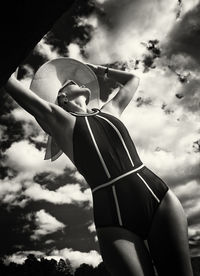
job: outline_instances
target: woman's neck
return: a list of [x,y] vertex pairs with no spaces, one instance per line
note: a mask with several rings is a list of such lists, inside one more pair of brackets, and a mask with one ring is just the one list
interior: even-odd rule
[[80,105],[76,103],[73,102],[73,103],[68,104],[67,111],[70,112],[78,113],[83,114],[93,113],[93,111],[86,106],[88,105]]
[[78,97],[72,101],[71,100],[68,104],[68,108],[67,106],[68,111],[79,113],[87,113],[87,106],[85,102],[85,97],[81,96],[79,97]]

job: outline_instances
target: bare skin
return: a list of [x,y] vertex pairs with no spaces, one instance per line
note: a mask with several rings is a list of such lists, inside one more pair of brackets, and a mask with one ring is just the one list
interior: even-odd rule
[[[112,276],[154,276],[154,271],[152,263],[152,257],[160,276],[192,276],[188,245],[187,232],[187,224],[185,215],[179,201],[173,193],[169,191],[162,201],[155,214],[148,240],[150,252],[146,247],[143,240],[138,236],[124,228],[114,227],[98,228],[97,231],[101,253],[104,261]],[[58,100],[59,106],[45,101],[37,96],[30,90],[24,87],[12,76],[6,86],[8,93],[26,110],[33,115],[44,131],[51,135],[65,154],[73,161],[73,144],[72,136],[76,118],[70,114],[70,111],[84,114],[92,112],[86,105],[87,97],[86,88],[75,85],[69,85],[68,88],[63,90]],[[138,86],[139,80],[134,75],[119,70],[109,69],[108,76],[121,84],[122,86],[112,100],[106,103],[101,110],[114,116],[119,117],[130,102]],[[105,67],[87,64],[96,74],[103,75],[105,71]],[[173,269],[174,261],[176,265],[175,271]]]
[[114,227],[101,228],[97,229],[97,233],[102,256],[105,263],[111,274],[115,276],[120,276],[124,275],[131,276],[155,276],[152,263],[154,263],[159,276],[192,276],[193,274],[189,254],[187,231],[187,221],[182,207],[176,196],[169,190],[162,201],[156,212],[148,238],[148,251],[143,239],[126,229]]
[[127,275],[136,276],[154,276],[154,272],[151,258],[146,246],[145,245],[143,240],[132,232],[124,228],[116,227],[106,227],[104,228],[98,228],[97,233],[101,254],[105,264],[107,268],[111,275],[118,276]]
[[164,199],[161,203],[157,211],[152,224],[148,239],[149,248],[153,259],[157,269],[159,275],[166,276],[170,275],[173,276],[188,276],[193,275],[190,259],[189,253],[188,238],[188,230],[187,220],[182,206],[177,198],[170,190],[166,195]]

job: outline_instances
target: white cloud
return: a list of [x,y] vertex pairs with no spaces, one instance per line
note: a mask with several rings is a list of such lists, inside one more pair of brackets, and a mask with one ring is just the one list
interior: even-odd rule
[[[40,127],[33,116],[20,107],[15,109],[11,113],[17,121],[23,121],[23,126],[25,133],[25,140],[18,142],[13,143],[10,148],[6,152],[7,157],[8,155],[8,160],[6,161],[6,165],[11,166],[17,170],[25,172],[29,171],[33,173],[38,173],[42,171],[53,171],[59,174],[63,172],[63,170],[66,166],[74,172],[75,167],[66,155],[64,154],[56,160],[57,161],[52,162],[48,160],[44,160],[45,150],[40,151],[32,144],[27,141],[26,138],[33,134],[33,140],[40,142],[47,142],[47,136],[43,130],[42,131]],[[81,176],[76,175],[76,177],[81,179]],[[19,151],[21,159],[19,158]]]
[[100,255],[97,251],[93,250],[86,252],[74,251],[73,249],[69,248],[63,248],[65,249],[58,250],[54,250],[47,255],[43,252],[39,251],[19,251],[11,255],[4,256],[5,263],[15,262],[14,263],[22,264],[25,260],[29,254],[33,254],[38,258],[44,257],[46,259],[52,259],[52,258],[58,261],[61,259],[69,259],[73,267],[75,268],[79,267],[82,263],[85,263],[91,265],[95,268],[101,261],[102,263],[102,259]]
[[182,8],[182,15],[183,15],[191,10],[195,8],[195,6],[199,4],[199,0],[191,0],[187,1],[189,0],[185,1],[183,0],[182,3],[183,1]]
[[71,176],[72,178],[73,179],[77,182],[83,184],[83,185],[88,187],[88,185],[84,177],[76,170],[74,171],[70,174],[70,178]]
[[96,232],[96,228],[94,223],[92,223],[92,224],[88,226],[89,231],[92,232]]
[[15,181],[16,182],[10,182],[9,180],[5,179],[6,180],[1,180],[0,189],[0,194],[1,196],[6,193],[15,193],[20,191],[21,190],[21,186],[19,182]]
[[31,239],[35,240],[39,240],[42,237],[49,234],[56,232],[65,228],[65,225],[57,220],[57,219],[42,209],[43,210],[37,211],[34,215],[34,222],[36,226],[36,228],[37,229],[33,230],[33,234],[31,235]]
[[23,264],[25,260],[29,254],[33,254],[37,257],[40,258],[44,256],[44,253],[40,251],[31,250],[29,251],[20,251],[13,253],[14,254],[4,256],[4,261],[6,264],[10,264],[8,263],[13,262],[19,264]]
[[70,161],[64,155],[60,157],[57,161],[53,162],[49,161],[44,161],[44,151],[40,151],[36,149],[34,145],[29,143],[27,140],[21,140],[23,141],[13,143],[10,148],[6,151],[7,159],[5,163],[5,164],[22,173],[27,173],[31,176],[35,174],[35,173],[39,173],[45,171],[52,171],[59,174],[62,173],[67,164],[69,168],[74,168],[74,167]]
[[180,198],[185,199],[189,199],[194,197],[198,199],[199,199],[200,195],[200,181],[194,180],[192,181],[190,181],[184,185],[181,185],[175,188],[176,193],[178,194]]
[[102,4],[106,2],[106,1],[110,1],[108,0],[95,0],[97,3]]
[[43,132],[39,125],[36,121],[34,117],[23,109],[19,107],[15,109],[10,113],[14,116],[15,120],[23,122],[22,124],[23,132],[23,138],[26,139],[31,137],[33,139],[31,140],[36,140],[41,142],[45,142],[47,139],[47,137],[44,131]]
[[[59,159],[54,162],[43,160],[44,156],[44,151],[40,151],[32,144],[31,144],[26,140],[21,140],[23,141],[13,143],[9,149],[5,152],[7,157],[3,164],[18,172],[17,176],[11,179],[6,178],[0,181],[0,199],[2,203],[7,203],[9,207],[17,205],[23,207],[31,200],[46,200],[53,203],[58,204],[89,201],[91,206],[91,195],[88,189],[83,192],[78,184],[67,187],[64,186],[54,192],[48,190],[36,183],[33,183],[33,177],[37,174],[44,172],[52,173],[56,175],[60,175],[64,173],[64,170],[67,166],[69,170],[69,178],[75,170],[75,167],[67,157],[63,154]],[[81,180],[82,184],[84,182],[82,178],[78,173],[74,173],[74,178],[76,181]],[[23,200],[21,196],[25,197]]]
[[172,180],[173,176],[177,180],[177,176],[181,179],[192,172],[197,174],[197,169],[200,162],[200,158],[198,154],[194,152],[193,146],[193,142],[199,138],[197,116],[195,115],[187,116],[182,116],[183,112],[179,110],[174,111],[172,114],[166,114],[159,106],[157,107],[152,105],[136,108],[134,101],[127,109],[122,119],[127,126],[134,141],[137,147],[141,157],[144,163],[153,168],[163,176],[167,178],[169,176]]
[[83,61],[82,55],[81,54],[79,45],[74,43],[70,43],[68,47],[69,54],[68,54],[70,58],[79,59],[77,60]]
[[[92,250],[88,252],[73,251],[71,248],[66,248],[64,249],[58,250],[54,250],[51,252],[51,257],[55,258],[64,258],[69,259],[73,267],[77,267],[81,265],[79,264],[85,263],[89,264],[95,267],[102,261],[102,259],[98,252],[94,250]],[[50,257],[50,256],[48,257],[49,259]]]
[[[92,224],[88,226],[88,230],[92,233],[92,232],[96,233],[96,228],[94,223],[92,223]],[[98,238],[96,234],[94,238],[95,242],[99,243],[98,242]]]
[[200,224],[195,224],[197,225],[193,225],[192,227],[189,227],[188,231],[189,237],[194,237],[192,236],[199,235],[200,237]]
[[92,198],[90,189],[87,189],[83,191],[81,191],[81,186],[78,184],[68,184],[57,189],[58,190],[52,191],[48,190],[36,183],[33,183],[24,191],[24,195],[29,198],[35,201],[42,200],[43,200],[56,204],[80,204],[88,201],[91,206]]
[[59,57],[58,51],[54,49],[53,51],[52,46],[46,43],[44,38],[41,39],[41,40],[34,49],[34,51],[35,51],[48,60],[54,59]]
[[23,186],[22,185],[19,178],[15,178],[15,180],[10,180],[6,178],[2,180],[0,180],[0,199],[1,203],[3,203],[7,204],[8,209],[12,207],[10,206],[19,206],[24,207],[26,204],[28,200],[29,199],[21,199],[22,189]]
[[199,242],[200,240],[200,223],[196,224],[195,224],[188,227],[188,232],[189,238],[193,240],[194,244],[195,242]]
[[[93,34],[92,40],[86,45],[85,49],[90,58],[91,61],[95,63],[110,63],[118,60],[128,60],[131,58],[141,58],[146,51],[141,42],[145,41],[146,42],[151,39],[156,39],[160,40],[164,38],[174,25],[176,18],[176,12],[177,2],[172,0],[168,1],[163,1],[149,0],[151,1],[140,0],[130,1],[124,0],[120,4],[120,9],[118,1],[106,1],[103,6],[105,14],[103,23],[99,18],[98,26]],[[98,54],[100,51],[101,55]]]
[[49,239],[51,240],[47,240],[46,239],[45,244],[54,244],[55,242],[55,240]]
[[29,171],[29,172],[33,170],[36,171],[41,171],[41,165],[43,164],[43,160],[44,152],[38,150],[26,140],[18,142],[16,142],[12,144],[10,148],[6,151],[6,153],[8,157],[7,164],[19,171],[23,171],[24,172]]
[[22,121],[35,123],[33,124],[38,125],[36,122],[35,118],[29,113],[20,107],[18,107],[11,111],[11,113],[17,121]]
[[[200,224],[200,219],[199,215],[200,211],[200,205],[199,201],[200,193],[200,180],[192,180],[184,184],[180,185],[174,188],[174,191],[180,200],[184,208],[185,212],[187,216],[190,221],[190,230],[193,229],[199,229],[194,225],[199,224]],[[192,236],[191,232],[190,233]]]

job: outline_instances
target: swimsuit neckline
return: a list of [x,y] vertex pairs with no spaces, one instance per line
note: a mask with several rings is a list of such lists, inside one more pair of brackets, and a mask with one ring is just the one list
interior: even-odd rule
[[68,112],[72,115],[79,117],[84,117],[93,116],[99,113],[100,111],[100,110],[96,108],[92,108],[92,111],[94,112],[90,113],[84,113],[70,112],[72,111]]

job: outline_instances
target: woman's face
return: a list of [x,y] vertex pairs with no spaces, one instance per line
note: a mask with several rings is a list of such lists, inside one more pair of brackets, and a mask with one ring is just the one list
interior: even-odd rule
[[71,82],[68,83],[68,84],[59,90],[58,97],[58,104],[65,109],[70,106],[74,103],[82,105],[84,104],[86,105],[88,104],[91,92],[89,88],[85,87],[84,85],[80,86],[75,83]]

